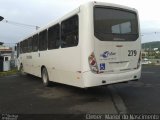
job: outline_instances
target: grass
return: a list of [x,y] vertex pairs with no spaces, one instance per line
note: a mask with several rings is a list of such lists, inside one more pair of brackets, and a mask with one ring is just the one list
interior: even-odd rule
[[2,72],[0,72],[0,77],[4,76],[13,75],[18,73],[18,70],[16,69],[11,70]]

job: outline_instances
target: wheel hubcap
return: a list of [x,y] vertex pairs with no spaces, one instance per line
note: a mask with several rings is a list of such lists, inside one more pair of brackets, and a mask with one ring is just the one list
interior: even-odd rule
[[48,79],[47,72],[44,68],[43,73],[43,79],[44,83],[48,83],[47,82]]

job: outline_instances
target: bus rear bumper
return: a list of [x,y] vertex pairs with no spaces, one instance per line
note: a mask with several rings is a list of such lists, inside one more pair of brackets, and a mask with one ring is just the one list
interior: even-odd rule
[[132,80],[136,80],[140,79],[141,75],[141,66],[140,68],[135,70],[122,73],[115,73],[113,74],[107,73],[108,74],[104,73],[98,74],[93,73],[90,71],[83,73],[84,87],[90,87],[104,85],[117,83],[130,81]]

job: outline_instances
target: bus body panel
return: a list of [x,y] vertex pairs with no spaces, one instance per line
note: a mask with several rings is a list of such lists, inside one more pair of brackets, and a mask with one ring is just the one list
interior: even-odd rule
[[[86,72],[83,74],[83,78],[85,82],[85,87],[90,87],[104,85],[112,84],[116,83],[125,82],[133,80],[137,80],[140,79],[141,75],[141,66],[139,69],[132,71],[124,72],[113,74],[114,73],[105,74],[101,73],[103,74],[94,74],[94,73],[90,71]],[[135,77],[136,75],[136,79]]]
[[49,74],[50,78],[48,78],[52,81],[75,86],[80,86],[82,84],[80,79],[81,77],[78,71],[82,71],[79,69],[81,68],[80,57],[80,47],[73,47],[69,49],[59,49],[57,53],[56,49],[55,51],[49,51],[47,56],[50,56],[49,60],[47,60],[49,64],[48,65],[47,67],[49,71],[50,75]]
[[[139,44],[139,38],[138,40],[129,42],[102,42],[98,40],[95,40],[95,54],[97,59],[96,59],[98,66],[99,71],[104,72],[113,72],[117,73],[122,71],[126,72],[124,71],[132,70],[137,68],[137,64],[139,59],[141,48]],[[136,51],[136,55],[133,55],[129,56],[130,52],[134,51],[132,52]],[[105,68],[102,68],[103,63]],[[103,57],[103,55],[106,55],[106,56]],[[105,54],[105,52],[109,52],[107,53]],[[120,46],[122,47],[119,47]]]
[[80,10],[78,9],[75,10],[75,11],[70,14],[69,14],[64,17],[63,18],[60,23],[64,20],[71,17],[76,14],[78,14],[79,20],[79,41],[78,46],[66,48],[61,48],[49,50],[39,51],[35,52],[25,53],[21,54],[20,57],[21,58],[20,63],[22,63],[24,68],[24,72],[40,77],[41,77],[41,71],[42,67],[46,67],[46,68],[48,72],[50,82],[51,81],[65,84],[80,87],[84,87],[84,83],[82,79],[81,78],[81,38],[82,40],[81,36],[83,36],[83,32],[81,32],[83,28],[81,27],[83,23],[82,24],[83,20],[81,18]]
[[93,10],[93,3],[88,3],[90,4],[87,4],[83,6],[81,6],[82,23],[81,25],[82,29],[81,27],[82,34],[81,39],[82,37],[81,41],[82,43],[81,50],[81,54],[82,58],[81,56],[82,67],[81,65],[82,73],[83,73],[87,71],[91,71],[90,70],[88,59],[89,55],[93,52],[94,48],[94,42],[92,38],[92,34],[91,34],[93,31],[93,22],[92,24],[93,18],[92,20],[93,16],[92,14],[93,14],[92,8]]
[[[141,40],[140,36],[134,41],[101,41],[94,36],[94,25],[92,21],[88,29],[86,28],[89,32],[88,31],[88,35],[86,35],[91,43],[91,45],[88,43],[89,48],[84,48],[83,52],[84,54],[86,49],[86,51],[89,51],[84,55],[83,53],[82,57],[86,59],[82,62],[83,69],[84,67],[83,74],[83,78],[85,85],[85,87],[89,87],[103,85],[115,83],[122,82],[139,79],[141,75],[141,66],[137,67],[139,60],[141,56],[140,54],[141,52]],[[96,5],[100,5],[113,6],[119,8],[117,7],[128,9],[137,12],[136,10],[126,7],[116,5],[112,4],[105,4],[101,3],[97,2],[99,3],[95,3],[88,5],[91,7],[88,7],[89,15],[84,19],[91,21],[94,17],[93,11],[94,13],[93,7]],[[94,53],[96,60],[99,72],[101,72],[99,74],[95,73],[93,73],[90,69],[88,59],[92,52]],[[106,59],[105,60],[102,56],[105,51],[112,52],[114,56],[110,56]],[[129,56],[129,52],[131,51],[135,51],[136,49],[136,55],[133,55]],[[105,64],[105,69],[101,68],[100,69],[101,64]],[[138,14],[137,15],[137,20],[139,21]],[[139,28],[139,22],[138,23],[138,30]],[[88,42],[84,41],[82,42],[86,43]],[[85,44],[82,45],[85,46]]]

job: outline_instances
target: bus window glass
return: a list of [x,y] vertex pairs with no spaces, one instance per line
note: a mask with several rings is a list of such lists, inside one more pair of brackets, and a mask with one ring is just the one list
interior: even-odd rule
[[20,53],[23,53],[23,41],[21,41],[20,44]]
[[29,38],[28,39],[28,52],[32,52],[32,37],[31,37]]
[[61,47],[63,48],[77,46],[78,44],[78,23],[79,25],[78,20],[78,15],[76,15],[62,22],[61,27]]
[[39,33],[39,50],[42,51],[47,50],[47,30],[45,30]]
[[122,33],[122,34],[126,33],[130,33],[131,31],[131,23],[130,22],[126,22],[124,23],[123,23],[115,25],[112,26],[112,33],[118,34]]
[[48,29],[48,49],[50,50],[51,49],[55,49],[59,48],[60,44],[60,25],[58,24],[53,26]]
[[24,50],[23,49],[24,53],[27,53],[28,51],[28,39],[27,39],[23,41],[23,48]]
[[34,52],[38,51],[38,34],[37,34],[33,36],[33,44],[32,51]]
[[138,25],[137,16],[135,12],[127,10],[120,9],[114,8],[110,8],[99,6],[95,7],[94,8],[94,34],[99,40],[104,41],[133,41],[137,39],[139,37],[138,32]]

